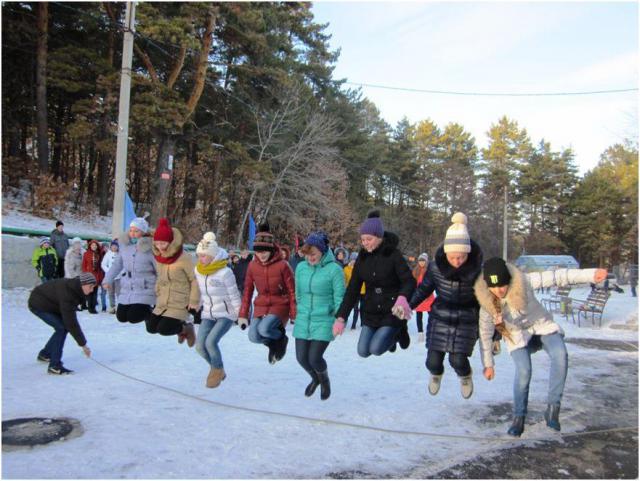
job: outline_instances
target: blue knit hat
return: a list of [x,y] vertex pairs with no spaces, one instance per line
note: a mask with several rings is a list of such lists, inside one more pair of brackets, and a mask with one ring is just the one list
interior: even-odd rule
[[52,244],[49,238],[48,237],[44,237],[40,239],[39,244],[41,246],[46,243]]
[[360,227],[360,235],[371,235],[375,236],[379,238],[383,238],[384,232],[384,227],[381,219],[380,218],[380,211],[373,211],[368,214],[368,218],[364,221]]
[[329,241],[326,233],[322,231],[317,231],[309,234],[309,236],[305,239],[304,244],[316,247],[324,255],[328,250],[328,245]]

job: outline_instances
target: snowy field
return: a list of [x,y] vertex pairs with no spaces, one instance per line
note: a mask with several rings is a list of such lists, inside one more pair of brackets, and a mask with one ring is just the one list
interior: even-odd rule
[[[2,477],[11,478],[321,478],[343,472],[360,472],[399,477],[415,466],[431,474],[479,454],[534,439],[559,439],[558,435],[546,428],[540,414],[545,408],[548,362],[545,353],[535,355],[529,409],[539,421],[527,426],[521,442],[505,437],[509,416],[486,423],[492,405],[511,403],[513,364],[505,349],[496,359],[497,375],[493,382],[484,380],[477,346],[471,361],[474,369],[475,394],[468,400],[461,399],[457,377],[447,364],[441,392],[433,398],[426,391],[425,347],[417,344],[415,322],[411,322],[412,343],[408,350],[362,360],[356,353],[358,331],[349,331],[330,345],[326,354],[332,386],[331,399],[305,398],[303,392],[309,378],[296,362],[293,341],[284,359],[275,365],[268,365],[265,347],[248,342],[247,333],[234,326],[221,342],[227,378],[217,390],[204,388],[208,367],[195,351],[171,338],[147,334],[143,324],[121,325],[112,314],[78,314],[95,360],[122,374],[116,373],[84,357],[70,335],[67,340],[63,362],[76,373],[65,377],[46,375],[46,365],[34,359],[52,331],[26,308],[28,289],[10,289],[2,292],[2,420],[24,417],[71,417],[80,420],[85,432],[79,437],[42,447],[3,453]],[[573,361],[585,355],[637,357],[637,352],[615,353],[589,350],[568,342],[570,368],[561,418],[564,434],[586,428],[579,420],[581,387],[571,371],[589,369],[595,375],[605,375],[610,364],[595,362],[586,366]],[[637,341],[637,331],[614,329],[608,326],[637,318],[637,301],[628,294],[613,294],[606,309],[603,329],[579,328],[557,317],[569,337]],[[386,432],[336,424],[349,423],[399,432]],[[415,432],[467,436],[463,438],[439,437]],[[586,296],[586,287],[573,290],[574,297]],[[285,414],[291,417],[250,410]]]

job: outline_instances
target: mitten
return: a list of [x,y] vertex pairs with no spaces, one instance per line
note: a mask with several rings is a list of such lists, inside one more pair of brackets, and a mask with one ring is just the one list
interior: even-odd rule
[[238,318],[237,323],[242,330],[246,329],[249,324],[249,320],[245,318]]
[[341,335],[343,334],[345,327],[345,322],[341,320],[336,320],[333,325],[332,332],[334,336]]
[[407,320],[411,318],[411,310],[408,302],[405,296],[400,295],[397,299],[392,309],[392,314],[400,319],[407,319]]

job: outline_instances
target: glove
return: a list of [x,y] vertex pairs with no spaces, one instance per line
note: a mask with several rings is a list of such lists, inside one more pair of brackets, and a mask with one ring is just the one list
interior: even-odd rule
[[334,336],[342,335],[344,331],[345,327],[345,321],[341,318],[337,318],[339,319],[336,319],[333,325],[332,332]]
[[193,323],[196,324],[201,324],[201,316],[203,309],[201,306],[199,310],[193,309],[195,308],[188,309],[188,311],[193,317]]
[[397,298],[396,302],[391,310],[392,314],[400,319],[404,319],[409,320],[411,317],[411,310],[406,297],[401,295]]
[[245,318],[238,318],[237,323],[242,330],[245,330],[249,324],[249,320]]

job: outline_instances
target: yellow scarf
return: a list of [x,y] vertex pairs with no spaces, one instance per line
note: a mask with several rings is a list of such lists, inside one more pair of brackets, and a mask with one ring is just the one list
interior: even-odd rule
[[224,260],[214,261],[207,265],[201,264],[199,260],[196,266],[198,274],[205,275],[210,275],[227,266],[227,259],[222,259]]

